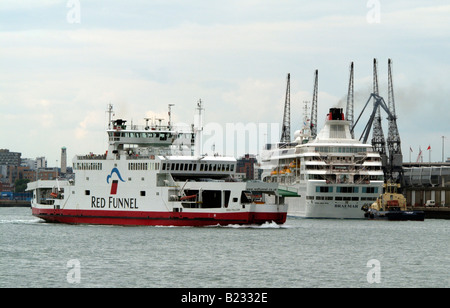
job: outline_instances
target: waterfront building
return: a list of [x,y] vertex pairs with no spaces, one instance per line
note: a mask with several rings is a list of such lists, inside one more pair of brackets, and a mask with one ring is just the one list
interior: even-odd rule
[[429,200],[433,200],[437,206],[450,206],[450,163],[403,163],[404,170],[405,186],[404,192],[409,206],[422,206]]
[[21,153],[17,152],[11,152],[7,149],[0,149],[0,165],[6,165],[19,166],[21,163]]
[[245,174],[245,178],[249,180],[254,180],[255,178],[255,165],[257,162],[256,155],[246,154],[244,156],[238,159],[237,160],[237,173],[243,173]]

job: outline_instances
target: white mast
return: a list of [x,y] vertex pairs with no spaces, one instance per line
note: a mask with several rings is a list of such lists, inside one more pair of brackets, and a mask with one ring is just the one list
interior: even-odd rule
[[106,112],[109,114],[108,129],[111,129],[112,118],[113,114],[113,106],[112,104],[108,104],[108,110]]
[[175,104],[168,104],[168,117],[169,115],[168,128],[171,129],[172,127],[172,123],[171,108],[173,106],[175,106]]
[[196,110],[199,112],[195,114],[195,121],[194,121],[196,126],[195,129],[195,149],[194,156],[199,157],[201,157],[202,153],[202,133],[203,129],[202,114],[202,110],[204,110],[201,99],[199,99]]

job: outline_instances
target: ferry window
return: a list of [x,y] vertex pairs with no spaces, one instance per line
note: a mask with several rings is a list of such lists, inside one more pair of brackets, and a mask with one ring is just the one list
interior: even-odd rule
[[166,170],[166,163],[163,163],[162,166],[162,170]]
[[230,167],[230,171],[232,171],[233,173],[234,169],[234,165],[232,164]]
[[225,190],[224,192],[225,194],[224,207],[227,208],[229,203],[230,195],[231,191],[229,190]]
[[144,191],[140,191],[140,196],[145,196],[146,194],[146,192]]
[[179,170],[179,165],[181,164],[177,163],[176,162],[175,170]]
[[189,171],[192,171],[192,164],[189,164]]
[[194,164],[193,167],[193,171],[196,171],[197,164]]
[[203,164],[200,164],[200,171],[203,171]]
[[241,203],[251,203],[251,193],[246,191],[242,191],[241,196]]
[[175,165],[173,162],[171,165],[171,170],[175,170]]
[[184,166],[184,170],[187,171],[189,167],[190,164],[185,164]]

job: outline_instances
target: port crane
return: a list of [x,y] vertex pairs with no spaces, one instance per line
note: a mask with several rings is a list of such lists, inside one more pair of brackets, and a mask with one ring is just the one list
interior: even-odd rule
[[317,134],[317,120],[318,100],[318,71],[316,68],[314,75],[314,86],[312,103],[311,112],[311,120],[310,124],[311,132],[311,136],[313,139],[316,138]]
[[287,78],[287,85],[286,89],[285,102],[283,120],[282,133],[281,137],[280,142],[288,143],[291,142],[290,131],[290,79],[290,73],[288,73]]
[[[350,122],[350,127],[354,126],[353,125],[354,119],[354,70],[354,64],[355,63],[351,62],[350,69],[349,86],[348,88],[347,101],[345,119]],[[354,138],[354,133],[353,131],[351,132],[352,138]]]
[[[372,126],[374,127],[372,141],[373,149],[379,152],[381,157],[383,170],[386,182],[391,182],[403,184],[403,171],[402,162],[403,158],[401,150],[401,142],[397,124],[397,117],[395,113],[395,107],[391,67],[392,63],[391,59],[388,60],[388,105],[383,98],[378,94],[378,84],[376,58],[374,61],[374,70],[373,93],[371,93],[358,118],[351,128],[352,135],[356,126],[370,101],[374,100],[372,112],[359,140],[365,143],[367,143]],[[381,109],[385,111],[388,116],[388,120],[389,126],[387,142],[385,142],[384,136],[381,125]],[[386,143],[388,151],[386,153]]]

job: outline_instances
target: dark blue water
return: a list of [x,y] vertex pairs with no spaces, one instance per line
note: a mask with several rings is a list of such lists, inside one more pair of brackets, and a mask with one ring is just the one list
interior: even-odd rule
[[[303,287],[449,287],[450,265],[450,221],[429,219],[422,222],[400,222],[353,220],[310,220],[289,218],[282,227],[274,224],[246,227],[237,226],[223,227],[133,227],[49,224],[31,216],[31,210],[27,208],[0,208],[0,287],[202,287],[272,287],[276,288]],[[374,267],[366,264],[371,260],[376,260],[379,264]]]

